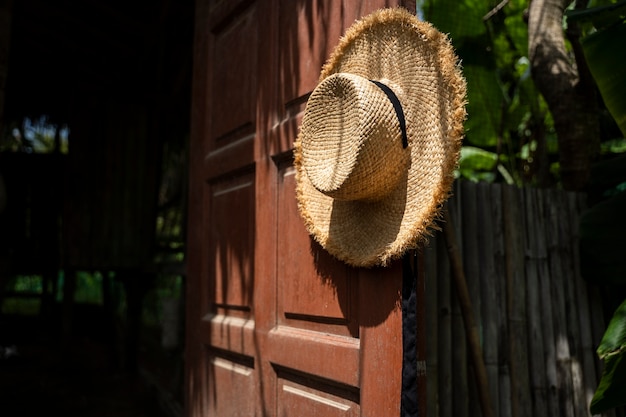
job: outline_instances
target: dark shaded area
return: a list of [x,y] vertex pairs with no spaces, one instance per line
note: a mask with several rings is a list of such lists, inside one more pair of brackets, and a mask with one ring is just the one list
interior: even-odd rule
[[121,371],[116,365],[110,344],[91,335],[83,334],[64,340],[60,339],[58,330],[38,318],[30,318],[23,316],[5,316],[0,324],[2,354],[0,356],[0,411],[4,417],[21,416],[25,417],[45,415],[82,416],[117,416],[121,417],[164,416],[155,397],[154,389],[138,376]]
[[146,0],[133,1],[73,0],[14,0],[12,8],[12,26],[5,117],[9,120],[24,113],[49,114],[53,119],[68,118],[76,111],[83,99],[124,96],[133,101],[144,101],[149,97],[158,100],[161,95],[184,91],[185,76],[191,69],[190,49],[191,44],[193,1],[176,2],[165,0],[154,2]]
[[[63,154],[58,136],[53,152],[36,154],[27,146],[0,146],[0,395],[0,416],[60,415],[75,416],[142,416],[179,415],[182,398],[182,346],[164,346],[161,337],[163,315],[160,310],[145,321],[147,307],[160,309],[162,298],[178,294],[185,275],[185,245],[187,158],[190,107],[194,0],[123,1],[93,0],[0,0],[0,22],[6,30],[0,30],[0,140],[15,141],[14,129],[22,129],[25,118],[37,119],[45,116],[50,124],[69,127],[69,151]],[[94,304],[76,304],[77,273],[83,271],[104,277],[100,285],[102,301]],[[6,314],[7,300],[15,307],[16,301],[40,301],[35,315]],[[15,285],[16,279],[25,275],[41,277],[40,291],[19,291]]]

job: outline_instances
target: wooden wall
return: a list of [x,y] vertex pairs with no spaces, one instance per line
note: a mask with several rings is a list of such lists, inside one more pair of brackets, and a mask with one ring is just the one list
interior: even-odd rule
[[[580,277],[578,253],[578,220],[585,203],[583,195],[554,190],[521,189],[494,184],[459,182],[448,205],[462,253],[466,277],[480,336],[489,383],[489,391],[496,416],[587,416],[589,404],[599,380],[601,365],[594,354],[605,327],[598,291]],[[481,415],[460,308],[451,276],[447,249],[439,232],[429,243],[424,252],[425,263],[428,416],[457,417]]]

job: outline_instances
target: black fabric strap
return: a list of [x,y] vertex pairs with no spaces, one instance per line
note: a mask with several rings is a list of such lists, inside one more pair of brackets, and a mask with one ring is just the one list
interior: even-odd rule
[[[417,342],[417,255],[413,250],[405,254],[402,260],[403,264],[402,289],[402,340],[403,348],[402,371],[401,404],[401,417],[419,417],[418,396]],[[412,258],[414,264],[412,267],[411,262]]]
[[392,104],[396,113],[399,123],[401,131],[402,137],[403,148],[406,148],[408,145],[408,141],[406,129],[406,123],[404,114],[402,106],[398,98],[394,92],[386,85],[378,81],[369,80],[376,85],[385,93]]

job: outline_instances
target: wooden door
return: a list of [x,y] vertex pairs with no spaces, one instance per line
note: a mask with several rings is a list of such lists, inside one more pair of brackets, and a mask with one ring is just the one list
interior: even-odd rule
[[399,306],[402,267],[398,264],[382,269],[354,269],[332,258],[309,237],[297,212],[292,147],[309,92],[316,86],[320,69],[345,30],[358,18],[390,3],[386,1],[197,0],[192,113],[187,319],[186,415],[193,416],[399,416],[401,373],[401,314]]

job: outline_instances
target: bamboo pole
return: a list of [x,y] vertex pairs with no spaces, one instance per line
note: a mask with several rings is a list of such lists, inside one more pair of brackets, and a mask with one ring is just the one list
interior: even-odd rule
[[[576,206],[576,194],[571,192],[563,193],[564,225],[567,231],[566,238],[562,243],[565,249],[564,261],[566,261],[564,268],[567,277],[564,281],[566,285],[566,293],[568,305],[568,311],[570,311],[569,303],[575,305],[578,313],[585,308],[585,302],[578,297],[577,282],[579,277],[577,273],[578,227],[579,221]],[[589,417],[588,399],[585,386],[583,342],[581,336],[581,315],[574,312],[569,312],[567,321],[572,355],[571,366],[572,380],[574,395],[575,412],[578,417]]]
[[548,408],[547,404],[548,392],[544,354],[544,341],[542,329],[543,325],[543,318],[541,314],[541,300],[539,267],[540,259],[540,237],[541,232],[538,228],[540,220],[537,207],[538,193],[536,189],[524,188],[524,195],[526,226],[526,244],[525,251],[527,302],[528,324],[528,344],[530,377],[533,393],[533,406],[534,416],[546,415]]
[[532,417],[532,398],[529,388],[528,343],[525,270],[524,257],[525,240],[524,219],[521,212],[523,203],[522,191],[515,187],[504,187],[502,195],[504,232],[506,256],[506,297],[508,329],[508,344],[510,356],[511,397],[512,417]]
[[498,346],[498,407],[496,410],[500,417],[512,417],[513,413],[512,407],[511,374],[509,339],[508,335],[509,331],[509,325],[507,316],[506,281],[506,265],[503,206],[501,203],[503,200],[503,185],[494,183],[491,187],[491,200],[492,202],[490,214],[494,224],[492,233],[493,239],[493,252],[496,276],[499,277],[496,287],[497,306]]
[[490,396],[494,410],[498,415],[500,407],[498,379],[499,375],[498,339],[499,317],[498,293],[499,283],[499,277],[496,272],[495,257],[495,245],[494,228],[498,227],[497,219],[492,216],[492,207],[494,203],[492,196],[492,188],[496,188],[491,184],[482,182],[477,184],[478,191],[477,198],[477,215],[476,222],[480,228],[477,232],[477,243],[479,266],[481,273],[477,272],[477,279],[481,296],[481,320],[483,332],[483,353],[490,392]]
[[[459,213],[462,228],[457,227],[462,244],[462,259],[465,276],[475,321],[477,326],[478,336],[481,342],[481,353],[485,362],[485,356],[482,347],[484,347],[484,322],[482,315],[481,279],[486,275],[479,265],[479,249],[481,248],[483,235],[482,224],[478,224],[477,196],[479,185],[468,181],[461,181],[463,201],[463,208]],[[468,406],[469,416],[475,416],[480,414],[480,403],[476,400],[478,396],[476,384],[468,384],[470,400]],[[474,369],[468,366],[468,380],[475,380]]]
[[438,337],[439,315],[437,302],[438,298],[438,275],[436,249],[436,240],[438,239],[435,235],[424,248],[423,252],[424,256],[424,261],[425,291],[427,295],[425,298],[426,321],[425,319],[426,343],[426,365],[427,411],[426,416],[438,416],[438,411],[439,399],[438,390],[439,384],[438,380],[439,376],[438,368],[439,364],[439,341]]
[[[466,333],[463,315],[458,296],[455,295],[455,285],[454,285],[452,268],[448,269],[452,274],[447,275],[447,279],[450,283],[451,328],[452,380],[452,415],[455,417],[471,417],[469,410],[469,405],[470,391],[468,382],[470,379],[468,373],[470,367],[468,363],[468,350],[466,338]],[[463,229],[462,216],[460,216],[464,209],[466,202],[461,181],[456,181],[454,185],[453,197],[447,204],[448,211],[455,236],[460,236]],[[461,260],[463,255],[463,242],[460,238],[457,242],[457,252]],[[444,238],[444,248],[447,254],[447,246]]]
[[550,240],[549,233],[549,209],[548,205],[550,201],[547,197],[546,193],[543,192],[538,194],[540,198],[538,206],[538,226],[543,232],[540,242],[539,254],[540,260],[539,266],[540,270],[540,295],[542,323],[542,335],[544,343],[544,360],[546,382],[548,393],[547,399],[548,415],[559,416],[559,403],[557,387],[558,385],[556,357],[556,340],[552,307],[553,299],[551,292],[553,276],[551,275],[548,254],[548,248]]
[[[585,376],[590,396],[592,397],[600,381],[603,365],[596,352],[596,348],[600,342],[604,333],[605,327],[604,317],[602,305],[602,300],[598,286],[586,281],[582,276],[579,268],[577,268],[577,274],[579,284],[586,295],[587,312],[580,312],[582,320],[582,314],[587,314],[589,328],[583,332],[583,341],[587,346],[583,345],[583,354],[585,359],[589,362],[585,369]],[[577,211],[579,218],[587,207],[586,194],[580,193],[577,200]],[[616,415],[615,410],[611,410],[601,414],[605,417],[613,417]],[[576,250],[575,259],[575,265],[580,266],[580,252]]]
[[454,231],[450,215],[445,208],[443,215],[445,224],[443,226],[446,243],[450,259],[454,280],[463,317],[466,333],[467,341],[469,346],[482,411],[484,417],[494,417],[494,413],[491,402],[486,370],[482,355],[477,325],[475,321],[461,257],[459,253],[457,240]]
[[585,206],[585,200],[582,198],[583,194],[579,193],[569,199],[570,211],[573,213],[571,225],[575,234],[575,241],[573,244],[573,257],[572,262],[575,268],[575,280],[580,324],[581,354],[583,362],[585,394],[585,406],[588,407],[590,403],[597,385],[597,379],[594,360],[595,352],[592,335],[591,324],[591,310],[589,304],[589,295],[587,291],[586,283],[583,279],[580,272],[580,254],[578,245],[580,238],[578,231],[578,225],[580,221],[580,214]]
[[438,346],[439,350],[438,359],[438,389],[439,411],[438,415],[441,417],[453,417],[452,372],[452,318],[451,314],[452,310],[451,299],[450,264],[447,257],[444,239],[438,236],[436,241],[437,259],[437,269],[439,278],[437,281],[437,304],[440,312],[438,322]]
[[562,217],[564,213],[560,196],[556,190],[549,190],[550,202],[548,206],[549,214],[549,243],[548,247],[550,260],[552,308],[555,339],[555,353],[557,372],[557,387],[560,411],[563,415],[574,416],[575,411],[571,400],[574,396],[570,363],[571,359],[569,342],[567,335],[567,324],[566,297],[564,293],[565,285],[563,281],[563,266],[561,248],[561,243],[564,231]]

